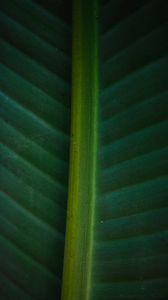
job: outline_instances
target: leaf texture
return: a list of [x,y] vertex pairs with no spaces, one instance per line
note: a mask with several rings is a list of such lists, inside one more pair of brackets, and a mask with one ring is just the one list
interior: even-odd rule
[[[62,289],[62,300],[168,300],[168,294],[168,204],[168,138],[168,81],[168,4],[166,0],[140,0],[136,1],[120,0],[75,0],[73,4],[73,30],[71,34],[71,1],[37,0],[1,0],[0,9],[0,140],[0,300],[45,300],[60,299]],[[71,65],[71,43],[73,39],[73,60]],[[72,84],[72,114],[71,111],[71,86]],[[70,178],[68,186],[68,173],[70,168]],[[66,203],[69,189],[68,209]],[[70,160],[69,162],[69,147],[71,143]],[[72,126],[70,140],[70,118]]]
[[167,83],[168,69],[167,13],[168,6],[166,1],[117,1],[113,0],[101,7],[102,12],[101,21],[101,81],[100,110],[100,124],[99,171],[97,205],[97,212],[95,220],[95,238],[93,262],[92,299],[108,300],[117,299],[167,299],[168,295],[167,280],[168,275],[167,268],[168,259],[167,252],[168,248],[167,189],[168,180],[167,176],[168,168],[168,141],[167,137],[168,127],[168,102],[167,97],[168,87]]
[[3,0],[0,5],[0,21],[1,25],[0,34],[0,137],[0,252],[0,281],[1,299],[23,300],[30,299],[46,300],[59,299],[60,295],[63,263],[67,197],[67,184],[69,161],[69,144],[71,77],[71,35],[70,10],[67,14],[66,8],[61,2],[56,5],[57,10],[52,8],[52,3],[48,3],[48,8],[42,2],[13,0]]
[[[73,99],[72,106],[75,112],[79,111],[78,115],[73,115],[74,126],[72,130],[74,142],[72,146],[70,173],[71,174],[67,226],[66,249],[64,268],[63,300],[69,300],[80,299],[84,300],[141,299],[168,299],[168,273],[166,267],[168,263],[168,224],[167,213],[168,183],[168,141],[167,137],[168,127],[168,87],[167,83],[168,71],[168,42],[167,38],[168,30],[167,16],[168,8],[168,1],[146,0],[135,1],[113,0],[100,1],[99,14],[90,13],[86,19],[86,12],[94,9],[87,1],[75,2],[79,17],[75,16],[74,29],[79,35],[74,36],[74,48]],[[95,158],[97,164],[93,166],[87,154],[90,149],[90,156]],[[93,173],[93,168],[96,174],[96,186],[88,173]],[[95,38],[96,29],[100,26],[100,42]],[[97,46],[97,54],[100,48],[100,58],[91,55]],[[94,73],[100,69],[100,80],[98,84]],[[97,119],[92,118],[95,112],[99,112]],[[100,92],[96,94],[92,89],[99,90],[100,85]],[[82,107],[87,104],[87,113]],[[80,132],[75,128],[80,123]],[[92,151],[92,145],[96,145],[94,153]],[[80,155],[85,162],[81,164]],[[92,183],[92,195],[89,188]],[[96,135],[97,144],[93,142]],[[82,115],[81,121],[77,118]],[[91,3],[96,5],[96,0]],[[83,135],[86,129],[87,134]]]

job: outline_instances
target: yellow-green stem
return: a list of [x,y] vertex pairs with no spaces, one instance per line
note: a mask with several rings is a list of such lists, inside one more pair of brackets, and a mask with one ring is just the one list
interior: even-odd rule
[[71,151],[70,164],[69,196],[68,207],[64,270],[62,296],[62,300],[89,300],[91,296],[92,264],[94,233],[94,220],[95,208],[96,186],[97,150],[98,136],[98,100],[99,90],[98,49],[98,22],[97,17],[98,13],[97,0],[90,1],[88,0],[75,0],[73,12],[74,23],[73,38],[73,84],[72,107]]

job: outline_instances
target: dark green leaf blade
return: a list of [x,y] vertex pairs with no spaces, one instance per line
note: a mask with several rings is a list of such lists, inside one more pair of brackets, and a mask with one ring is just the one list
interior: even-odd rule
[[8,0],[1,1],[0,24],[1,22],[0,51],[0,152],[0,266],[1,271],[0,278],[1,299],[25,300],[34,299],[59,299],[61,287],[64,247],[64,235],[65,229],[68,181],[68,171],[70,112],[70,103],[71,53],[70,49],[71,41],[71,26],[65,22],[59,14],[55,15],[33,1]]

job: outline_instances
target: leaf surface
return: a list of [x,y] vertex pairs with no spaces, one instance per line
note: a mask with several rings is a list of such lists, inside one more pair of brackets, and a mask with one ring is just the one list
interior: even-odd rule
[[34,299],[59,299],[60,295],[63,263],[65,229],[67,200],[69,157],[70,98],[71,90],[70,82],[71,78],[71,27],[64,17],[67,13],[60,10],[49,11],[40,3],[33,1],[6,0],[1,2],[0,21],[1,25],[0,48],[0,139],[0,229],[0,273],[1,299],[25,300]]

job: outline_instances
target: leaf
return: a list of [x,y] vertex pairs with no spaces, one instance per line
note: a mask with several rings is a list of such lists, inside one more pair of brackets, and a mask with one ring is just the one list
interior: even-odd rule
[[70,25],[65,22],[59,14],[55,16],[40,5],[32,1],[6,0],[1,2],[0,20],[1,24],[0,55],[1,59],[0,72],[0,127],[1,131],[0,158],[0,250],[0,273],[1,299],[25,300],[30,299],[54,299],[60,295],[64,247],[64,240],[66,216],[69,143],[71,58],[70,48],[71,42],[71,32]]
[[[167,177],[168,165],[167,161],[168,155],[167,133],[168,129],[168,88],[167,79],[168,75],[167,42],[168,25],[167,20],[168,5],[166,0],[140,0],[136,1],[114,0],[73,0],[73,31],[71,36],[71,1],[35,0],[2,0],[0,4],[1,37],[0,42],[0,126],[1,132],[0,159],[0,299],[25,300],[35,299],[40,300],[60,299],[62,289],[62,300],[125,300],[132,299],[145,300],[168,299],[167,278],[168,248],[167,237],[168,220],[167,215],[168,182]],[[71,60],[71,44],[73,40],[73,57]]]
[[[73,80],[73,99],[72,103],[73,119],[70,173],[70,184],[64,271],[63,300],[69,300],[80,299],[84,300],[141,299],[165,299],[168,295],[167,282],[167,237],[168,220],[167,215],[167,176],[168,166],[167,162],[168,154],[167,140],[168,122],[167,82],[168,68],[167,54],[168,44],[165,38],[168,32],[167,21],[167,3],[163,1],[113,1],[100,5],[99,15],[95,14],[96,1],[75,2],[74,21]],[[97,27],[101,24],[100,43],[100,60],[96,54],[99,50],[99,43],[97,37]],[[97,79],[98,63],[100,68],[100,83]],[[100,85],[101,91],[97,93]]]

